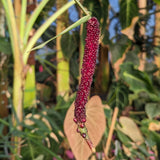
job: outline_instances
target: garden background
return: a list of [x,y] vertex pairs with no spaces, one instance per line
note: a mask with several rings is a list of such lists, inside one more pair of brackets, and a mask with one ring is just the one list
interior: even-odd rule
[[[107,160],[111,159],[116,160],[124,159],[139,160],[156,160],[160,159],[160,62],[160,0],[154,0],[69,0],[71,1],[63,0],[0,0],[0,159],[5,160],[53,160],[85,160],[89,159],[94,160]],[[74,102],[80,81],[85,43],[86,31],[86,22],[92,17],[96,17],[100,24],[100,32],[99,49],[96,62],[95,72],[86,109],[87,120],[86,125],[90,137],[96,150],[95,152],[91,151],[86,142],[76,131],[76,125],[73,120],[74,110]]]

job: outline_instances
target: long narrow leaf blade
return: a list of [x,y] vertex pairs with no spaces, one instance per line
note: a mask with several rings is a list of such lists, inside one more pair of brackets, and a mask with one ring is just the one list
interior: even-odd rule
[[54,39],[60,36],[61,35],[62,35],[76,27],[83,23],[85,23],[89,18],[90,20],[90,15],[86,15],[88,16],[85,16],[80,19],[76,22],[67,28],[59,34],[58,35],[54,37],[39,45],[33,48],[31,51],[34,50],[39,49],[43,47],[48,43]]

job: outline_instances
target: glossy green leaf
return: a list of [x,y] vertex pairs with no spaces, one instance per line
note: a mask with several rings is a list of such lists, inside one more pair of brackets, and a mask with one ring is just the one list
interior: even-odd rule
[[137,1],[135,0],[121,0],[120,3],[120,20],[122,28],[123,29],[127,27],[131,24],[132,18],[138,15],[138,10]]
[[151,119],[157,116],[160,116],[160,104],[158,103],[147,103],[145,106],[145,110],[149,118]]

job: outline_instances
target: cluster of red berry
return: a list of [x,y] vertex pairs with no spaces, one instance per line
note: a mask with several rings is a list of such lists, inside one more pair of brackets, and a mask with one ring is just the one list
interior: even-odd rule
[[[94,17],[87,22],[86,30],[87,28],[87,33],[85,41],[85,47],[83,61],[81,72],[81,79],[75,102],[75,105],[74,122],[78,124],[78,128],[77,130],[79,133],[79,128],[85,128],[86,116],[85,106],[87,102],[92,81],[96,63],[96,59],[98,51],[99,43],[99,37],[100,33],[99,24],[98,20]],[[85,136],[82,132],[81,136],[85,138]]]

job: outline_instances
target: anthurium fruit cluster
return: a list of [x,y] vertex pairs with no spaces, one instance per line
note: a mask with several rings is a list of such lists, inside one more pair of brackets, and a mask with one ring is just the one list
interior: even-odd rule
[[[93,75],[95,70],[96,60],[97,55],[99,46],[99,37],[100,33],[99,24],[98,20],[94,17],[93,17],[87,22],[86,29],[87,29],[87,33],[85,41],[85,47],[83,61],[81,72],[81,79],[77,93],[75,103],[74,122],[78,124],[77,132],[80,132],[81,128],[85,128],[86,117],[86,113],[85,106],[87,102],[90,90],[91,84],[93,79]],[[84,132],[80,135],[84,138],[86,137],[85,133]]]

